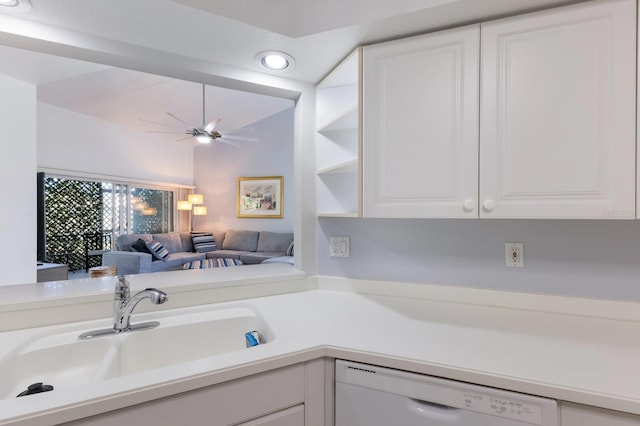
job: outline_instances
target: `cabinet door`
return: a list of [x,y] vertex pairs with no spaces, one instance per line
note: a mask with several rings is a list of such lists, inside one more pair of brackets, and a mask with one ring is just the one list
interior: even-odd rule
[[482,47],[480,185],[481,217],[526,218],[633,218],[635,214],[635,69],[636,53],[635,0],[614,0],[589,2],[548,11],[482,24]]
[[[169,426],[182,425],[197,426],[220,425],[237,425],[245,422],[249,425],[298,426],[300,416],[304,417],[305,379],[305,364],[295,365],[237,379],[211,386],[161,398],[69,423],[68,426],[154,425],[152,426]],[[277,413],[281,410],[285,410],[278,414],[268,415],[270,413]],[[299,408],[288,410],[289,407]]]
[[619,412],[578,404],[566,402],[559,402],[561,422],[562,426],[638,426],[640,423],[640,416],[627,413]]
[[479,25],[364,47],[363,55],[363,217],[477,217],[478,167]]

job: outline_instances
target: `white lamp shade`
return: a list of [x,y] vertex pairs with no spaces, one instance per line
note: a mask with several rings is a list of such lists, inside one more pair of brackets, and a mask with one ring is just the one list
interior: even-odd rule
[[207,213],[207,207],[205,206],[194,206],[193,209],[193,214],[196,216],[206,215]]
[[188,201],[178,201],[177,205],[177,209],[180,210],[191,210],[192,208],[192,204]]
[[193,205],[199,205],[204,203],[202,194],[189,194],[188,197],[188,202],[192,204]]

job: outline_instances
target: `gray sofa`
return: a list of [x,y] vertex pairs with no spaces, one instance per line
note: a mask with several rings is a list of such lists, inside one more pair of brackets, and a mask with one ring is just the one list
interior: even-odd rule
[[[157,234],[126,234],[118,236],[116,243],[116,250],[105,253],[102,258],[102,266],[117,266],[119,274],[135,274],[183,269],[184,263],[207,259],[215,259],[219,258],[240,260],[244,264],[257,264],[269,259],[280,261],[293,260],[293,233],[285,233],[264,231],[228,230],[227,232],[213,233],[217,249],[203,253],[195,252],[190,233],[173,232]],[[169,253],[165,260],[156,260],[152,254],[132,250],[131,246],[140,239],[145,242],[158,241]]]

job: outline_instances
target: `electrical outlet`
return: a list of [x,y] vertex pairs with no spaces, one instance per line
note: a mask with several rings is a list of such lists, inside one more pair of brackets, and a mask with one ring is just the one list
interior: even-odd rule
[[505,243],[506,267],[524,267],[524,260],[523,243],[511,243],[507,242],[509,243]]
[[330,241],[329,248],[331,257],[350,257],[350,244],[349,237],[330,237]]

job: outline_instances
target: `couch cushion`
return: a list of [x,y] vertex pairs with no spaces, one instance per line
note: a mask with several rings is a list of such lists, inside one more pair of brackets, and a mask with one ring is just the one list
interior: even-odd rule
[[295,257],[286,255],[284,256],[280,256],[267,259],[262,262],[264,264],[279,263],[283,263],[287,264],[294,265],[294,258]]
[[260,232],[256,251],[261,252],[279,252],[283,254],[287,251],[287,249],[293,240],[293,233],[283,233],[263,231]]
[[258,264],[270,258],[282,256],[284,254],[281,252],[247,252],[239,255],[239,259],[245,264]]
[[155,258],[159,260],[164,260],[168,257],[169,253],[165,247],[158,241],[153,240],[146,243],[147,247],[153,256]]
[[118,250],[123,251],[131,251],[131,244],[135,242],[139,239],[142,239],[145,243],[152,240],[152,234],[122,234],[117,237],[116,242],[116,246]]
[[163,245],[166,250],[171,253],[183,252],[182,242],[181,237],[179,232],[171,232],[167,233],[153,234],[152,236],[154,241],[156,241]]
[[250,251],[248,252],[256,251],[258,243],[259,231],[235,230],[227,230],[222,246],[222,249],[227,250],[231,250]]
[[182,250],[180,251],[187,252],[194,252],[194,249],[191,237],[191,233],[187,232],[181,232],[180,235]]
[[151,262],[151,271],[153,272],[171,270],[178,270],[182,269],[182,265],[191,261],[204,260],[205,256],[206,255],[198,253],[190,252],[181,252],[169,254],[165,261],[155,261]]
[[239,259],[241,254],[252,253],[247,251],[227,250],[217,250],[206,253],[206,258],[209,259],[226,258]]
[[192,232],[191,237],[193,246],[196,252],[200,253],[204,253],[216,250],[218,248],[212,233],[202,232]]

